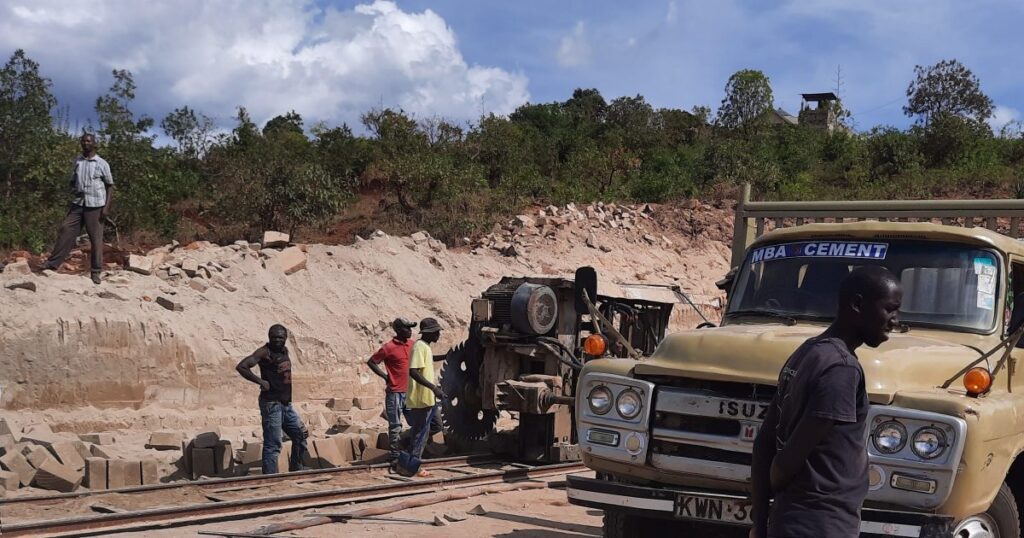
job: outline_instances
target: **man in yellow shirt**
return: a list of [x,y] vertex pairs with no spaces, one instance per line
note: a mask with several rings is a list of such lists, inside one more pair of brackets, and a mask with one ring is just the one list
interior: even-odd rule
[[[413,457],[420,458],[428,441],[436,403],[445,397],[443,393],[435,383],[434,362],[430,344],[439,341],[441,328],[435,318],[424,318],[420,324],[421,337],[412,347],[409,364],[409,385],[406,397],[407,419],[412,430],[412,446],[410,452]],[[416,475],[423,477],[430,476],[429,472],[422,470]]]

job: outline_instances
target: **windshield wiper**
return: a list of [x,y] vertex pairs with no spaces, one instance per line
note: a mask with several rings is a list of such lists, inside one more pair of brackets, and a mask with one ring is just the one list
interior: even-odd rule
[[791,326],[796,324],[796,318],[789,315],[769,310],[755,309],[745,309],[732,311],[726,313],[726,317],[741,316],[757,316],[773,318],[782,320],[785,325]]

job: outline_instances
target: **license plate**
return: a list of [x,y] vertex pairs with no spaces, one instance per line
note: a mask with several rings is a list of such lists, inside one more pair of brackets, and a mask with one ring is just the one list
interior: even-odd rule
[[752,521],[749,504],[744,501],[717,498],[694,495],[680,495],[675,498],[675,517],[683,519],[711,521],[742,525],[751,525]]
[[756,438],[759,431],[760,425],[759,423],[741,423],[740,432],[740,440],[748,442],[753,442]]

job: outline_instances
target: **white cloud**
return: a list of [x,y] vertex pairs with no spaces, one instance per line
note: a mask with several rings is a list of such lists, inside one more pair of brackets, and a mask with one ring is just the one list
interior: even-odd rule
[[993,115],[988,121],[989,125],[996,134],[999,134],[1002,129],[1012,123],[1020,120],[1020,112],[1013,108],[1005,106],[995,106],[993,110]]
[[665,18],[665,22],[669,24],[675,23],[678,17],[678,7],[675,0],[670,0]]
[[0,49],[23,48],[54,81],[57,93],[84,94],[83,103],[89,103],[110,84],[110,69],[130,69],[136,77],[139,109],[159,118],[170,109],[186,104],[226,123],[238,104],[247,107],[254,119],[263,120],[295,108],[310,124],[316,120],[357,124],[360,113],[379,105],[401,107],[420,116],[435,115],[461,120],[476,118],[483,105],[488,112],[507,113],[529,99],[527,76],[497,67],[469,65],[462,55],[454,32],[434,11],[406,12],[391,1],[377,0],[348,9],[318,6],[313,0],[226,0],[215,2],[193,0],[141,2],[117,0],[93,3],[86,8],[69,0],[17,0],[0,9]]
[[564,67],[577,67],[587,65],[590,60],[592,49],[586,35],[585,23],[582,21],[578,21],[571,33],[562,38],[556,57],[559,64]]

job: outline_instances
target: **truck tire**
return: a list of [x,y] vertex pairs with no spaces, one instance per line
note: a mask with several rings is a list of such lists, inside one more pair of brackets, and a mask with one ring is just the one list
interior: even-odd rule
[[990,508],[984,513],[969,517],[958,523],[953,536],[957,538],[975,538],[986,537],[1009,538],[1021,538],[1020,518],[1016,501],[1008,485],[1003,483]]
[[650,519],[638,516],[630,515],[622,511],[616,510],[605,510],[603,518],[603,534],[604,538],[641,538],[649,535],[650,527]]

